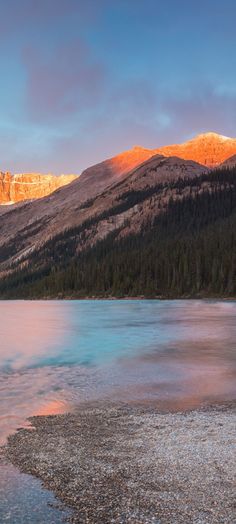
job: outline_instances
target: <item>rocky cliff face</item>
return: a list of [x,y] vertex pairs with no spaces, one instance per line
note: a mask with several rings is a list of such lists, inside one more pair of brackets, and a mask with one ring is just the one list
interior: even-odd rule
[[211,133],[200,134],[193,139],[182,144],[166,146],[156,149],[156,153],[162,154],[166,156],[177,156],[186,160],[192,160],[208,167],[216,167],[232,156],[236,154],[236,139],[227,137],[215,133]]
[[26,200],[30,200],[40,198],[48,195],[57,189],[73,181],[78,176],[74,175],[64,175],[58,176],[37,174],[37,173],[18,174],[12,175],[6,171],[6,173],[0,172],[0,204],[8,204],[15,203]]

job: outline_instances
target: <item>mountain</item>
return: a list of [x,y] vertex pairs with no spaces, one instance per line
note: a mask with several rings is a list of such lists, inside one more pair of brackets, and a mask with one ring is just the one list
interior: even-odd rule
[[219,295],[232,296],[236,291],[235,261],[236,191],[236,169],[226,162],[213,169],[207,166],[212,163],[212,149],[209,144],[222,143],[223,138],[207,133],[202,143],[202,135],[181,146],[171,146],[188,150],[191,143],[196,145],[191,150],[197,152],[196,144],[208,143],[209,149],[198,150],[198,156],[204,155],[205,165],[175,156],[162,155],[158,152],[138,147],[132,149],[85,170],[80,177],[43,198],[19,203],[11,206],[0,206],[1,227],[0,248],[0,297],[79,296],[119,296],[136,294],[170,296],[212,296]]
[[216,167],[232,156],[236,154],[236,139],[227,137],[211,132],[209,133],[201,134],[190,140],[182,144],[166,146],[156,149],[155,152],[166,156],[176,156],[188,160],[193,160],[209,167]]
[[41,198],[51,193],[57,189],[73,181],[78,176],[74,175],[64,175],[58,176],[48,175],[44,175],[36,173],[28,173],[11,175],[9,172],[4,173],[0,171],[0,204],[11,204],[26,200]]
[[[215,167],[227,161],[229,166],[234,165],[234,155],[236,155],[236,139],[229,138],[215,133],[207,133],[199,135],[185,143],[161,147],[152,150],[137,146],[114,157],[86,169],[81,176],[83,182],[81,189],[86,198],[89,194],[99,193],[106,187],[119,179],[124,177],[133,169],[137,167],[155,155],[159,155],[169,157],[178,157],[185,160],[191,160],[208,167]],[[45,175],[34,173],[17,174],[3,173],[0,172],[0,205],[13,203],[45,197],[61,187],[68,184],[78,177],[75,175],[63,175],[56,177],[52,175]]]
[[[87,198],[102,191],[109,185],[124,177],[133,169],[154,156],[159,155],[169,157],[176,156],[185,160],[191,160],[208,167],[215,167],[226,161],[231,157],[229,161],[229,166],[234,164],[233,156],[236,155],[236,139],[229,138],[215,133],[205,133],[197,136],[193,139],[182,144],[166,146],[155,149],[148,149],[137,146],[114,157],[86,169],[81,176],[82,181],[80,189],[81,190],[80,199]],[[56,177],[52,175],[43,175],[35,173],[18,174],[14,175],[0,172],[0,204],[10,204],[44,197],[50,194],[59,188],[70,183],[78,177],[74,175],[63,175]]]
[[[156,152],[140,147],[136,146],[132,149],[124,152],[110,159],[104,161],[83,171],[81,177],[82,183],[79,183],[80,191],[80,199],[86,198],[102,191],[105,187],[118,179],[123,177],[131,170],[153,156]],[[18,174],[12,175],[8,172],[4,173],[0,171],[0,205],[13,204],[27,200],[32,200],[49,195],[59,188],[64,186],[79,178],[75,175],[63,175],[59,176],[36,174],[38,173]]]
[[[161,183],[161,174],[158,166],[159,176],[155,179],[153,165],[150,173],[146,172],[152,184],[144,185],[143,176],[137,168],[122,184],[117,184],[107,190],[94,200],[88,202],[87,219],[82,218],[79,224],[61,231],[24,253],[20,261],[13,257],[12,262],[4,276],[3,263],[0,284],[0,296],[25,298],[69,296],[73,297],[126,296],[195,297],[235,296],[236,290],[236,169],[223,168],[213,172],[209,171],[193,176],[167,178]],[[1,255],[7,260],[15,246],[8,246],[8,252],[1,248]],[[164,159],[168,163],[171,159]]]
[[[186,161],[176,158],[167,158],[156,155],[128,173],[123,173],[111,178],[106,176],[97,183],[97,172],[95,167],[91,169],[88,177],[85,173],[70,184],[58,190],[45,198],[12,206],[4,206],[0,207],[1,226],[0,249],[0,270],[6,271],[12,263],[16,266],[29,263],[32,253],[38,249],[50,239],[56,236],[66,229],[77,227],[111,210],[110,215],[114,214],[114,209],[123,205],[122,195],[132,191],[145,191],[149,190],[154,194],[157,185],[188,177],[193,178],[205,172],[206,168],[190,161]],[[94,239],[89,240],[94,243],[95,239],[106,236],[112,229],[116,228],[116,220],[112,218],[111,223],[106,221],[98,226],[98,230],[92,227]],[[135,228],[139,228],[148,210],[140,216]],[[119,213],[119,222],[126,219],[126,213]],[[139,216],[134,208],[134,216]],[[86,234],[89,235],[89,227]],[[100,164],[97,169],[100,171]]]
[[154,149],[149,149],[137,146],[110,159],[106,160],[87,169],[82,174],[82,178],[86,178],[88,185],[91,178],[93,185],[95,182],[97,191],[104,189],[104,182],[111,183],[119,178],[124,176],[137,166],[154,156],[159,155],[169,157],[177,157],[186,160],[191,160],[210,168],[218,166],[231,156],[236,155],[236,139],[225,137],[216,133],[210,132],[209,133],[201,134],[192,139],[181,144],[166,146]]

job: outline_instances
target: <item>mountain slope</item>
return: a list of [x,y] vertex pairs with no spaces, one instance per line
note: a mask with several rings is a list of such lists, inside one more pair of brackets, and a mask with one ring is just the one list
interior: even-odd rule
[[136,146],[131,149],[123,152],[118,155],[86,169],[82,174],[82,180],[86,180],[88,184],[92,183],[96,188],[97,193],[104,189],[105,185],[109,185],[124,177],[129,172],[156,154],[154,150],[147,149],[137,146]]
[[231,168],[235,166],[236,166],[236,154],[234,155],[233,156],[228,158],[222,163],[222,167],[227,167]]
[[78,177],[75,175],[64,175],[58,176],[48,175],[44,175],[36,173],[18,174],[12,175],[9,173],[4,173],[0,172],[0,205],[5,204],[11,204],[26,200],[41,198],[51,193],[57,189],[65,185],[70,183]]
[[[99,216],[107,215],[108,209],[110,214],[108,218],[99,222],[99,227],[90,230],[87,226],[86,239],[87,244],[92,244],[100,238],[104,238],[110,231],[115,229],[129,217],[134,230],[140,229],[142,222],[148,219],[150,211],[148,206],[144,206],[141,215],[139,209],[131,205],[129,211],[125,195],[131,191],[136,193],[141,191],[155,195],[163,183],[167,184],[180,178],[194,178],[205,172],[206,168],[190,161],[186,161],[176,158],[168,158],[157,156],[151,158],[130,172],[117,178],[112,178],[113,183],[106,187],[106,181],[103,182],[104,190],[97,194],[98,188],[96,184],[96,172],[88,178],[83,175],[69,185],[60,189],[48,197],[32,202],[17,205],[2,211],[1,216],[0,255],[0,272],[9,271],[11,265],[27,264],[33,252],[36,251],[50,239],[55,237],[65,230],[79,226]],[[163,204],[169,196],[160,194],[157,200],[163,200]],[[140,199],[136,194],[136,205]],[[101,189],[101,180],[99,185]],[[113,217],[110,221],[110,215]]]
[[[8,242],[14,243],[18,244],[20,233],[28,226],[28,235],[24,234],[25,240],[24,245],[30,248],[31,242],[30,228],[34,230],[37,223],[38,233],[34,239],[34,243],[41,242],[43,231],[44,240],[55,234],[62,229],[69,227],[81,220],[82,216],[78,212],[85,202],[101,193],[108,187],[126,177],[131,170],[148,158],[154,156],[152,151],[139,148],[135,148],[132,150],[128,151],[85,170],[81,175],[69,184],[42,199],[31,202],[20,203],[12,206],[0,206],[1,227],[0,248]],[[82,215],[86,214],[84,210]]]

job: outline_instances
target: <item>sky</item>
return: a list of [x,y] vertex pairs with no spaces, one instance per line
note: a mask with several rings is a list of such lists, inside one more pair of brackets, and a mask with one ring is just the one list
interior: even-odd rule
[[0,0],[0,171],[25,172],[79,173],[87,167],[136,145],[151,148],[184,141],[199,133],[213,131],[228,136],[236,136],[236,34],[235,30],[236,0],[130,0]]

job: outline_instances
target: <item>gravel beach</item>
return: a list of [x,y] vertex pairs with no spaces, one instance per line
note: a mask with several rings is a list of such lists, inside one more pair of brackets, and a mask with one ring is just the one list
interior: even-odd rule
[[30,420],[34,430],[21,429],[9,438],[4,455],[23,472],[30,473],[40,478],[45,486],[54,492],[59,499],[74,510],[71,522],[76,523],[106,524],[110,523],[195,524],[236,524],[236,465],[235,461],[236,443],[236,414],[235,403],[229,405],[204,409],[186,413],[173,413],[161,414],[152,409],[121,407],[90,407],[74,413],[55,416],[35,417]]

